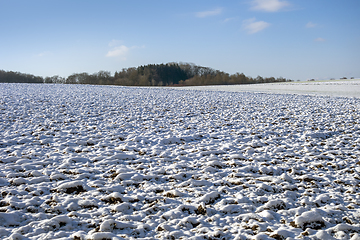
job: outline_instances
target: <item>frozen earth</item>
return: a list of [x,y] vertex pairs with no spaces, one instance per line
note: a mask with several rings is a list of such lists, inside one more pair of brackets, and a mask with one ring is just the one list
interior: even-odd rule
[[359,98],[241,92],[178,90],[163,88],[138,88],[106,86],[25,84],[0,84],[0,239],[87,239],[91,240],[124,239],[271,239],[360,239],[360,135]]
[[227,91],[236,92],[250,91],[251,92],[279,93],[316,95],[331,96],[356,97],[360,98],[360,79],[349,79],[347,80],[316,81],[298,82],[283,82],[277,83],[255,84],[231,85],[202,86],[190,87],[183,87],[186,89],[209,90]]

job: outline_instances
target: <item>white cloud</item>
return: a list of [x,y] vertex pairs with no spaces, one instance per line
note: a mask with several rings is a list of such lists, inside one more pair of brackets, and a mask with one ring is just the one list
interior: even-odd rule
[[51,54],[51,52],[47,51],[43,52],[42,52],[38,54],[35,55],[38,57],[42,57],[47,56]]
[[238,19],[234,17],[231,18],[227,18],[223,20],[223,24],[224,23]]
[[129,52],[129,48],[124,45],[119,46],[115,47],[111,50],[107,52],[106,57],[122,57],[124,61],[125,60],[126,60],[127,53]]
[[323,42],[327,41],[323,38],[319,37],[319,38],[314,39],[314,41],[319,42]]
[[122,42],[122,41],[114,39],[110,41],[108,45],[111,47],[113,47],[121,44]]
[[306,24],[306,28],[313,28],[317,26],[318,25],[311,22],[309,22]]
[[213,16],[220,15],[222,13],[223,9],[221,8],[216,8],[216,9],[208,11],[198,12],[195,14],[197,16],[195,17],[202,18]]
[[249,34],[253,34],[263,30],[271,25],[272,24],[262,21],[256,21],[256,18],[252,18],[243,21],[243,27],[248,33]]
[[128,47],[124,45],[116,46],[117,45],[115,44],[120,42],[116,40],[114,42],[114,40],[109,43],[109,45],[113,48],[107,52],[106,57],[119,57],[123,60],[126,60],[129,52],[133,49],[145,48],[145,45],[139,46],[134,46]]
[[284,0],[283,1],[279,0],[252,0],[251,5],[252,3],[252,7],[251,10],[259,11],[272,12],[276,12],[281,10],[289,6],[291,4]]

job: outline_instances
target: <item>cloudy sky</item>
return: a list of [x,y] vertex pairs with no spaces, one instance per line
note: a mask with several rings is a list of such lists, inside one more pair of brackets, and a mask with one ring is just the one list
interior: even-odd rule
[[92,73],[102,70],[114,72],[125,68],[148,64],[174,62],[189,62],[231,73],[242,72],[247,76],[282,77],[297,80],[339,78],[344,76],[360,78],[360,0],[237,0],[229,1],[201,0],[192,1],[148,0],[123,1],[119,0],[0,0],[0,69],[8,71],[17,71],[42,76],[58,75],[65,77],[73,73],[87,72]]

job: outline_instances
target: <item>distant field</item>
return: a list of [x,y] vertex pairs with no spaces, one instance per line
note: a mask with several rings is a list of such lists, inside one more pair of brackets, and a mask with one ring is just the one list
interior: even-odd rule
[[204,86],[187,87],[183,87],[183,89],[210,90],[219,91],[242,92],[246,91],[255,92],[285,93],[286,94],[307,94],[314,95],[331,96],[354,97],[360,97],[360,79],[353,79],[349,80],[331,80],[315,81],[297,82],[275,83],[260,84],[232,85]]

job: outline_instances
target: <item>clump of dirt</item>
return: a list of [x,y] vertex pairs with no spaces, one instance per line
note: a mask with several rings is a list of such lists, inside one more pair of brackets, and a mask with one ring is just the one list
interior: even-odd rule
[[86,192],[86,191],[83,187],[82,185],[77,185],[79,186],[71,187],[67,188],[65,192],[65,193],[70,194],[74,194],[72,193],[79,194],[82,192]]

